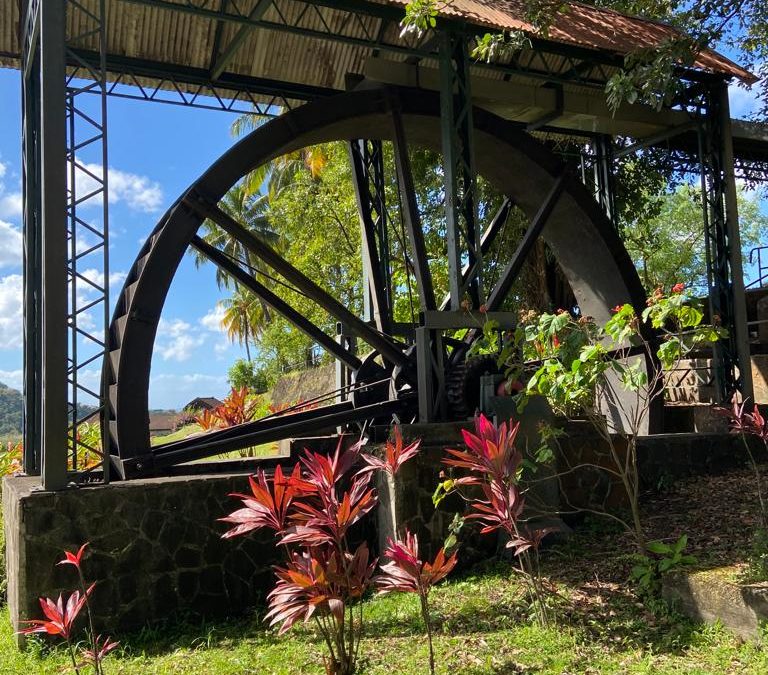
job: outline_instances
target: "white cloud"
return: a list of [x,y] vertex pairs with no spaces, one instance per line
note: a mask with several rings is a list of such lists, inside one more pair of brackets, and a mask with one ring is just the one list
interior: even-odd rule
[[0,220],[0,267],[19,267],[22,263],[22,250],[23,242],[21,233],[16,227],[9,223]]
[[23,316],[22,311],[22,276],[18,274],[13,274],[0,278],[0,349],[19,349],[22,345]]
[[0,370],[0,382],[14,389],[21,391],[23,386],[23,371],[19,369],[11,371],[4,370]]
[[[148,177],[123,171],[113,167],[109,167],[108,181],[109,197],[110,204],[123,203],[132,209],[147,213],[156,212],[162,204],[163,192],[159,183],[152,180]],[[83,197],[96,190],[101,186],[99,182],[103,177],[103,166],[99,164],[83,162],[78,160],[78,164],[75,177],[78,196]],[[94,195],[92,204],[97,205],[101,203],[98,196]]]
[[[104,286],[104,273],[94,268],[89,268],[82,272],[83,276],[92,282],[102,287]],[[109,285],[112,287],[122,283],[127,276],[127,273],[122,271],[118,271],[109,273]]]
[[749,90],[739,86],[735,82],[728,86],[731,117],[738,119],[745,119],[753,113],[757,112],[760,108],[759,91],[759,87],[753,87]]
[[205,336],[197,333],[190,324],[180,319],[173,319],[169,320],[161,318],[155,343],[155,354],[159,355],[163,360],[182,362],[188,360],[196,349],[205,342]]
[[209,310],[207,314],[200,319],[200,323],[208,330],[214,332],[224,332],[221,323],[225,313],[224,307],[218,302],[213,309]]
[[8,165],[0,161],[0,218],[15,218],[21,216],[22,212],[22,196],[21,191],[7,192],[6,186],[3,180],[8,172]]
[[4,217],[13,218],[21,216],[23,212],[23,207],[22,194],[19,192],[12,192],[14,193],[0,194],[0,217]]

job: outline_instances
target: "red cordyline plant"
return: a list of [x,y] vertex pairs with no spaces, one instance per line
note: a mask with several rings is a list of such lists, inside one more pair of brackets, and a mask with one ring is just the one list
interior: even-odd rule
[[760,468],[748,441],[747,436],[753,436],[758,438],[763,442],[764,446],[768,451],[768,422],[762,415],[756,403],[751,410],[748,410],[746,401],[740,402],[734,397],[731,407],[715,406],[712,412],[728,418],[730,430],[741,435],[751,466],[754,473],[760,508],[761,526],[764,531],[768,528],[768,517],[762,485],[762,478]]
[[273,530],[286,555],[285,565],[276,567],[277,584],[268,596],[269,606],[266,618],[272,625],[279,625],[281,635],[298,622],[314,621],[326,644],[328,655],[324,660],[326,672],[332,675],[349,675],[355,671],[362,626],[362,597],[371,586],[377,562],[364,542],[353,548],[348,539],[349,529],[375,507],[379,501],[370,481],[374,470],[385,470],[394,474],[406,460],[414,456],[418,448],[418,441],[404,448],[398,429],[394,445],[388,442],[384,461],[361,452],[362,441],[345,451],[340,443],[331,457],[307,450],[288,476],[278,465],[271,479],[262,470],[250,479],[251,494],[235,494],[242,502],[242,507],[221,520],[234,526],[222,536],[230,538],[263,528]]
[[419,557],[419,549],[417,537],[406,530],[403,539],[395,541],[390,539],[384,555],[390,562],[381,566],[381,573],[375,580],[380,593],[388,593],[396,591],[414,593],[419,596],[421,611],[428,638],[430,674],[435,675],[435,661],[428,598],[431,588],[450,573],[457,563],[457,553],[447,556],[444,547],[439,550],[433,562],[423,562]]
[[248,400],[249,392],[248,388],[244,386],[238,389],[234,387],[221,404],[212,410],[206,410],[194,419],[204,431],[217,428],[226,428],[245,423],[251,420],[255,414],[257,402],[253,400]]
[[545,626],[548,622],[544,591],[541,582],[539,568],[539,549],[542,539],[555,528],[530,529],[521,521],[525,500],[518,483],[519,474],[523,457],[515,444],[520,422],[501,423],[498,427],[482,414],[475,418],[475,433],[462,429],[466,450],[447,449],[448,456],[443,460],[444,464],[455,469],[462,469],[469,472],[464,476],[446,481],[442,486],[443,490],[450,491],[466,486],[473,486],[481,491],[484,498],[466,497],[470,511],[465,519],[478,521],[483,535],[501,530],[507,537],[506,547],[512,550],[518,562],[518,570],[525,580],[538,621]]
[[[95,633],[92,613],[89,600],[96,583],[92,583],[86,587],[86,583],[81,566],[82,558],[88,543],[84,543],[76,553],[65,551],[65,557],[56,565],[72,565],[77,570],[80,589],[73,591],[65,602],[61,593],[55,602],[49,598],[39,598],[40,604],[46,619],[26,621],[27,627],[19,631],[20,634],[32,634],[39,633],[62,637],[66,643],[74,672],[79,675],[83,667],[89,666],[96,675],[103,675],[103,659],[120,644]],[[76,657],[75,644],[73,640],[75,622],[84,606],[87,614],[89,625],[88,638],[89,646],[80,650],[80,662]]]

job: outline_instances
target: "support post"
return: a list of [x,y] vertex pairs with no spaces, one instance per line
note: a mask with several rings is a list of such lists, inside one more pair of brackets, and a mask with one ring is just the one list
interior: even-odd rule
[[[445,191],[446,225],[448,246],[449,280],[452,307],[460,307],[466,293],[475,310],[483,303],[481,236],[477,223],[476,173],[474,165],[472,104],[466,36],[458,32],[446,31],[441,35],[440,48],[440,85],[442,140]],[[462,278],[462,269],[465,256],[470,270],[475,270],[466,280]]]
[[[350,392],[349,388],[352,384],[353,372],[351,368],[340,360],[336,358],[335,365],[335,386],[338,392],[335,400],[340,403],[348,400],[350,396]],[[336,340],[341,348],[350,353],[354,354],[356,350],[355,339],[341,322],[337,322],[337,333]]]
[[39,4],[31,1],[27,6],[22,55],[22,102],[23,136],[22,140],[23,158],[23,309],[23,364],[24,372],[23,395],[23,471],[29,475],[40,475],[41,413],[42,397],[41,393],[42,311],[41,285],[42,281],[40,231],[41,227],[40,177],[40,91]]
[[422,424],[436,421],[445,417],[445,389],[442,338],[440,331],[431,329],[425,326],[418,326],[415,331],[419,420]]
[[[40,162],[41,228],[32,235],[41,237],[36,243],[41,255],[42,354],[41,362],[41,475],[43,488],[47,490],[63,489],[67,484],[67,306],[66,139],[65,114],[65,7],[63,2],[39,2],[40,38],[39,76],[40,80]],[[36,229],[36,221],[24,225]]]
[[364,321],[375,321],[378,330],[387,334],[391,333],[392,313],[392,297],[389,242],[388,238],[383,153],[383,146],[380,140],[359,139],[349,142],[349,151],[353,175],[353,181],[361,224],[363,267]]
[[744,398],[752,396],[751,367],[741,253],[730,116],[726,82],[720,82],[709,89],[706,101],[706,114],[700,136],[701,181],[705,228],[710,311],[713,323],[718,323],[728,330],[728,336],[716,343],[714,351],[714,368],[717,402],[726,402],[738,391]]

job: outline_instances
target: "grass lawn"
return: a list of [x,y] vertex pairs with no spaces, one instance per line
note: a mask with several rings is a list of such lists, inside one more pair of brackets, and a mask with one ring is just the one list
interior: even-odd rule
[[[267,443],[242,451],[235,451],[218,455],[208,459],[199,460],[200,462],[225,459],[237,459],[245,456],[250,457],[271,457],[278,454],[278,443]],[[157,446],[185,439],[195,434],[203,434],[200,426],[194,423],[182,427],[170,434],[151,438],[151,446]]]
[[[645,605],[633,592],[627,580],[632,560],[627,542],[620,532],[597,523],[580,528],[568,542],[547,548],[543,561],[544,574],[555,593],[556,623],[548,629],[533,624],[524,594],[508,562],[495,561],[454,576],[436,588],[431,596],[439,673],[476,675],[538,673],[563,675],[644,674],[661,675],[768,674],[768,647],[742,641],[720,627],[698,625],[654,603]],[[106,660],[106,673],[131,675],[172,674],[322,674],[323,645],[311,625],[294,629],[282,637],[262,623],[263,610],[243,619],[214,623],[177,625],[117,636],[122,646]],[[690,480],[645,503],[650,536],[674,539],[684,530],[691,534],[691,547],[705,569],[741,560],[754,524],[754,498],[746,472],[735,472],[727,476]],[[375,675],[426,674],[428,655],[415,596],[395,595],[371,598],[365,603],[366,635],[361,648],[360,672]],[[69,663],[65,653],[35,640],[25,652],[18,651],[10,630],[7,608],[0,609],[0,675],[61,673]]]
[[[558,625],[542,630],[530,622],[520,588],[506,563],[498,562],[440,585],[431,596],[436,627],[436,646],[439,673],[490,674],[494,673],[601,674],[605,673],[702,674],[768,673],[768,652],[753,644],[744,643],[718,627],[698,626],[671,613],[652,614],[625,586],[596,579],[577,585],[550,577],[561,594]],[[281,638],[254,616],[237,621],[191,625],[121,636],[122,649],[108,658],[106,672],[143,675],[171,673],[207,674],[252,673],[322,673],[321,644],[312,627],[295,629]],[[399,595],[373,598],[365,604],[366,636],[362,646],[361,672],[382,675],[426,672],[427,654],[416,597]],[[1,674],[58,673],[67,665],[66,655],[58,649],[48,653],[38,641],[22,653],[15,648],[9,626],[6,608],[0,614],[0,670]],[[560,563],[569,564],[571,546],[567,546]]]

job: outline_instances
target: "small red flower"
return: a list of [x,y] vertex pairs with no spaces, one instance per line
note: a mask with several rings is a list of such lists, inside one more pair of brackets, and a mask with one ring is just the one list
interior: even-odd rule
[[93,665],[100,664],[104,660],[105,656],[119,646],[119,643],[111,640],[109,636],[103,638],[100,634],[96,639],[96,649],[86,649],[82,651],[82,656],[84,660],[84,665]]
[[678,283],[673,286],[672,287],[671,292],[675,294],[679,294],[683,292],[686,286],[682,283]]
[[485,304],[481,304],[478,311],[483,314],[486,314],[488,310]]
[[621,305],[617,305],[611,309],[612,313],[617,313],[621,311],[623,306]]
[[79,570],[81,561],[84,551],[89,544],[87,541],[79,549],[76,554],[65,550],[65,558],[57,563],[57,565],[63,565],[70,564],[74,566]]
[[34,620],[24,621],[29,626],[19,631],[20,634],[46,633],[50,635],[58,635],[69,641],[72,635],[73,624],[95,586],[95,582],[86,591],[85,596],[78,591],[73,592],[69,597],[65,606],[61,593],[56,602],[49,598],[40,598],[39,601],[44,614],[48,620]]
[[552,339],[552,343],[554,348],[558,348],[560,347],[561,343],[557,335],[553,335]]

